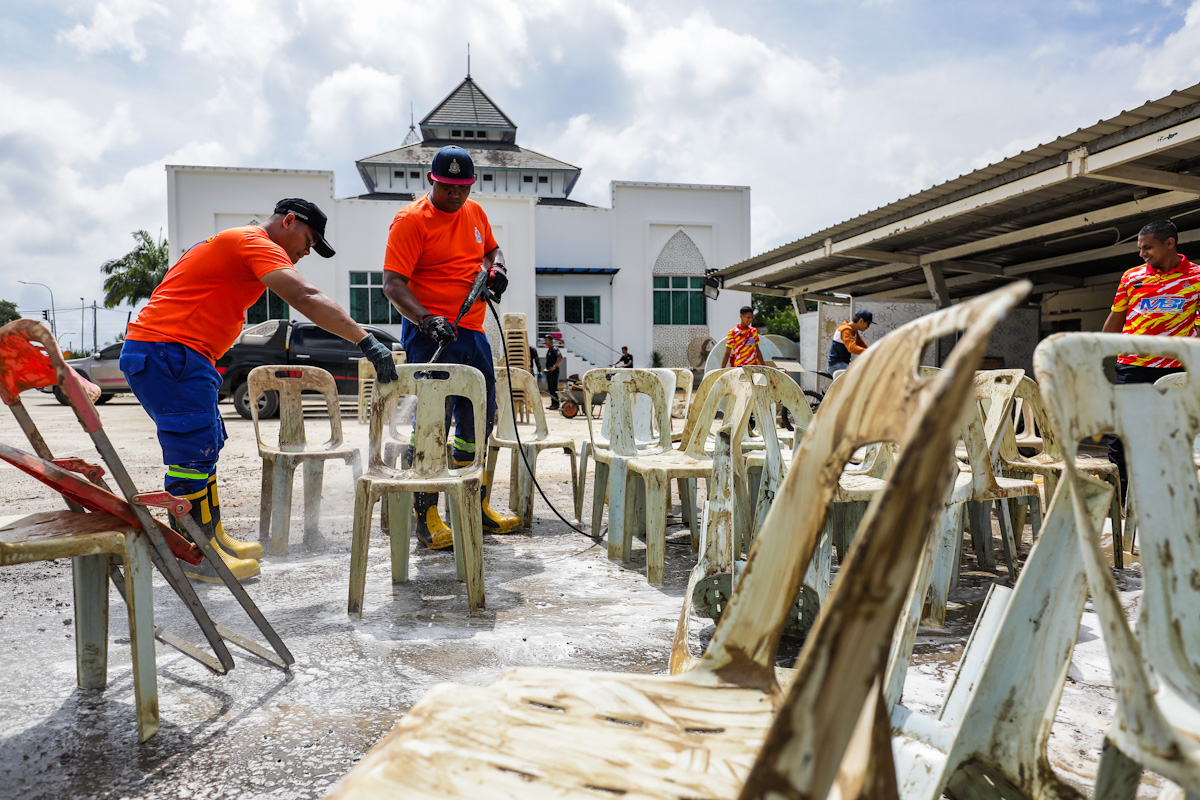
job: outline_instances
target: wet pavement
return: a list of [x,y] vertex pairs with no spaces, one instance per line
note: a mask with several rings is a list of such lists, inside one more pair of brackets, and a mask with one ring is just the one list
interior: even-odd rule
[[[319,798],[364,755],[431,686],[445,681],[486,685],[508,667],[530,665],[640,672],[664,672],[692,556],[684,529],[676,523],[667,549],[666,585],[652,588],[644,579],[645,551],[638,542],[631,565],[609,561],[601,547],[557,521],[539,498],[531,534],[484,538],[487,614],[468,618],[464,586],[454,580],[453,555],[413,548],[410,584],[391,585],[387,541],[376,525],[371,544],[363,619],[346,616],[352,496],[350,469],[333,462],[326,470],[322,531],[328,540],[320,553],[303,551],[298,490],[290,556],[263,560],[262,575],[246,587],[295,655],[296,663],[287,674],[234,647],[235,670],[220,677],[161,643],[157,651],[162,729],[145,744],[137,744],[125,606],[112,593],[108,687],[102,691],[76,688],[70,565],[67,560],[0,569],[0,797]],[[1071,780],[1090,786],[1112,705],[1107,665],[1095,618],[1088,614],[1051,741],[1052,761]],[[904,699],[916,710],[936,711],[989,585],[1007,580],[1005,574],[964,570],[960,587],[952,591],[946,631],[922,630]],[[260,469],[252,426],[223,405],[230,438],[220,464],[222,510],[232,533],[256,531]],[[138,405],[119,397],[100,409],[106,428],[140,488],[157,489],[162,478],[153,426]],[[24,400],[56,455],[97,459],[69,411],[44,394],[27,393]],[[0,515],[21,514],[63,507],[49,489],[7,467],[0,469]],[[159,577],[155,579],[155,623],[200,642],[193,620]],[[571,507],[567,456],[549,451],[538,462],[546,493],[565,514]],[[200,596],[217,621],[248,635],[256,631],[224,588],[202,586]],[[586,422],[549,415],[552,432],[586,438]],[[0,421],[0,440],[23,447],[24,438],[8,415]],[[366,427],[344,415],[347,441],[365,443]],[[1121,575],[1131,604],[1138,598],[1137,572],[1131,568]],[[506,455],[497,474],[498,508],[507,496]],[[785,640],[783,658],[793,657],[800,643]],[[712,631],[700,626],[698,647]]]

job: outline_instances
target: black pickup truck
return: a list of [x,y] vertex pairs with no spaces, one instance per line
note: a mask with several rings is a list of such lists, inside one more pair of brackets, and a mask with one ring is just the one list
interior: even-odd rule
[[[251,419],[247,383],[247,377],[251,370],[262,365],[293,364],[319,366],[334,375],[339,395],[356,395],[358,388],[358,362],[362,355],[355,345],[310,323],[282,320],[274,320],[246,329],[229,351],[215,363],[223,379],[219,392],[220,398],[231,397],[238,415]],[[259,418],[275,416],[278,412],[278,397],[273,391],[258,397]],[[373,326],[363,327],[386,346],[401,350],[399,340],[390,333]]]

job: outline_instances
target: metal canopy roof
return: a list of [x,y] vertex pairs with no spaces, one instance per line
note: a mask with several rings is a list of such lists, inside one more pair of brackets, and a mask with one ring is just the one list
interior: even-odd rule
[[1132,110],[718,271],[726,288],[784,296],[822,298],[834,293],[882,299],[931,295],[943,305],[955,298],[978,294],[1019,277],[1031,277],[1035,294],[1114,283],[1122,271],[1137,264],[1136,231],[1150,219],[1172,218],[1179,227],[1181,244],[1200,240],[1200,88],[1198,84]]
[[534,269],[536,274],[553,274],[557,275],[572,274],[599,274],[614,275],[619,272],[619,268],[593,268],[571,267],[538,267]]

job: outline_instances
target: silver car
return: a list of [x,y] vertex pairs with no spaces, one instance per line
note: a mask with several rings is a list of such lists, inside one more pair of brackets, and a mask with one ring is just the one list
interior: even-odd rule
[[[117,394],[131,391],[118,365],[124,342],[118,342],[103,348],[91,356],[68,360],[67,363],[83,376],[99,387],[102,393],[96,403],[101,404],[105,403]],[[51,389],[60,403],[67,405],[69,400],[56,385]]]

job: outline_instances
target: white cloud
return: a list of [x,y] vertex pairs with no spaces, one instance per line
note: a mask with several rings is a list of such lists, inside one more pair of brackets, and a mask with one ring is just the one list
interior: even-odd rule
[[309,92],[307,105],[309,121],[308,132],[318,146],[335,146],[365,132],[382,132],[401,129],[406,119],[402,78],[356,63],[325,78]]
[[1152,58],[1148,58],[1141,68],[1137,86],[1144,91],[1158,95],[1177,89],[1192,85],[1200,74],[1200,1],[1192,3],[1187,10],[1183,26],[1167,36],[1160,46],[1154,48]]
[[143,19],[152,15],[164,16],[168,13],[163,6],[150,0],[111,0],[97,4],[90,25],[78,24],[69,30],[60,31],[57,37],[60,42],[65,42],[86,56],[111,51],[127,51],[131,59],[138,62],[145,60],[146,48],[137,37],[136,28]]

